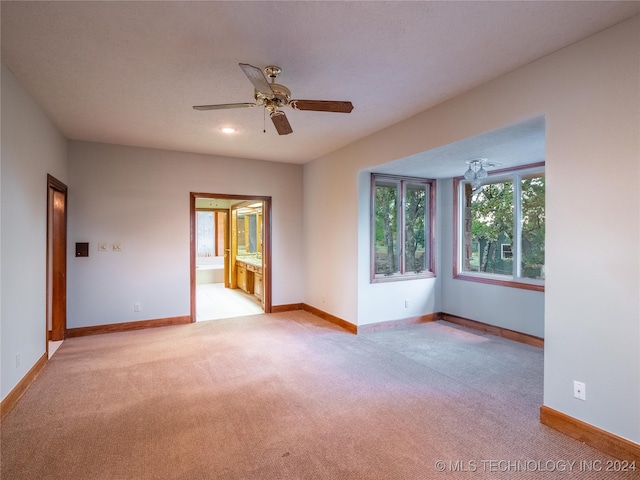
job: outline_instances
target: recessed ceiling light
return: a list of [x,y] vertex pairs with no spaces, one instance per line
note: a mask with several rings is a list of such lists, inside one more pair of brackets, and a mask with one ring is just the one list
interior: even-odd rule
[[226,134],[231,134],[236,133],[237,130],[235,128],[231,127],[223,127],[222,126],[221,131]]

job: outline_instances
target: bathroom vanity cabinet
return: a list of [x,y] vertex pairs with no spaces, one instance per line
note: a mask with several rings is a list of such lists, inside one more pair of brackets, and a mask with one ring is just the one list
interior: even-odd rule
[[247,269],[247,265],[243,262],[237,261],[236,266],[237,284],[238,288],[250,294],[254,293],[253,292],[253,275]]
[[263,271],[262,266],[251,261],[236,260],[236,279],[238,288],[249,294],[255,295],[258,299],[262,299],[263,293],[262,275]]

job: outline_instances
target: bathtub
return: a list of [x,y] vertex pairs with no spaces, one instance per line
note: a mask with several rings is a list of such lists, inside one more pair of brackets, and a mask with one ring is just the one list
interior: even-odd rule
[[220,283],[224,283],[224,265],[221,261],[216,263],[196,265],[196,284]]

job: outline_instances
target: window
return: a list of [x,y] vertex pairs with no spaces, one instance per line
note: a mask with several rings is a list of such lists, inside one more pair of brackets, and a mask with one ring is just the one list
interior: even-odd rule
[[372,174],[372,221],[371,262],[372,282],[429,277],[435,277],[433,251],[433,239],[434,231],[433,226],[435,202],[435,180]]
[[513,258],[513,254],[511,246],[511,244],[501,244],[501,259],[505,260]]
[[544,164],[538,164],[514,170],[493,172],[475,190],[470,183],[460,178],[454,179],[457,217],[461,220],[456,227],[456,244],[455,278],[544,291],[545,231],[545,185]]
[[196,254],[199,259],[209,258],[219,256],[224,256],[224,237],[227,212],[220,210],[210,210],[198,209],[196,212],[196,227],[197,231],[196,244]]
[[197,237],[197,256],[203,258],[214,256],[215,236],[214,211],[196,211]]

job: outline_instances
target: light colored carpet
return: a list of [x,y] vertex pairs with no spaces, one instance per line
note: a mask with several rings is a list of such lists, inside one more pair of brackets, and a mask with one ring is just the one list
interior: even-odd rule
[[567,478],[592,479],[637,478],[637,474],[614,474],[584,471],[580,463],[612,458],[538,423],[542,398],[543,350],[438,322],[360,335],[348,334],[304,311],[296,311],[89,337],[67,339],[14,410],[2,421],[1,479],[390,479],[499,478],[534,479]]

